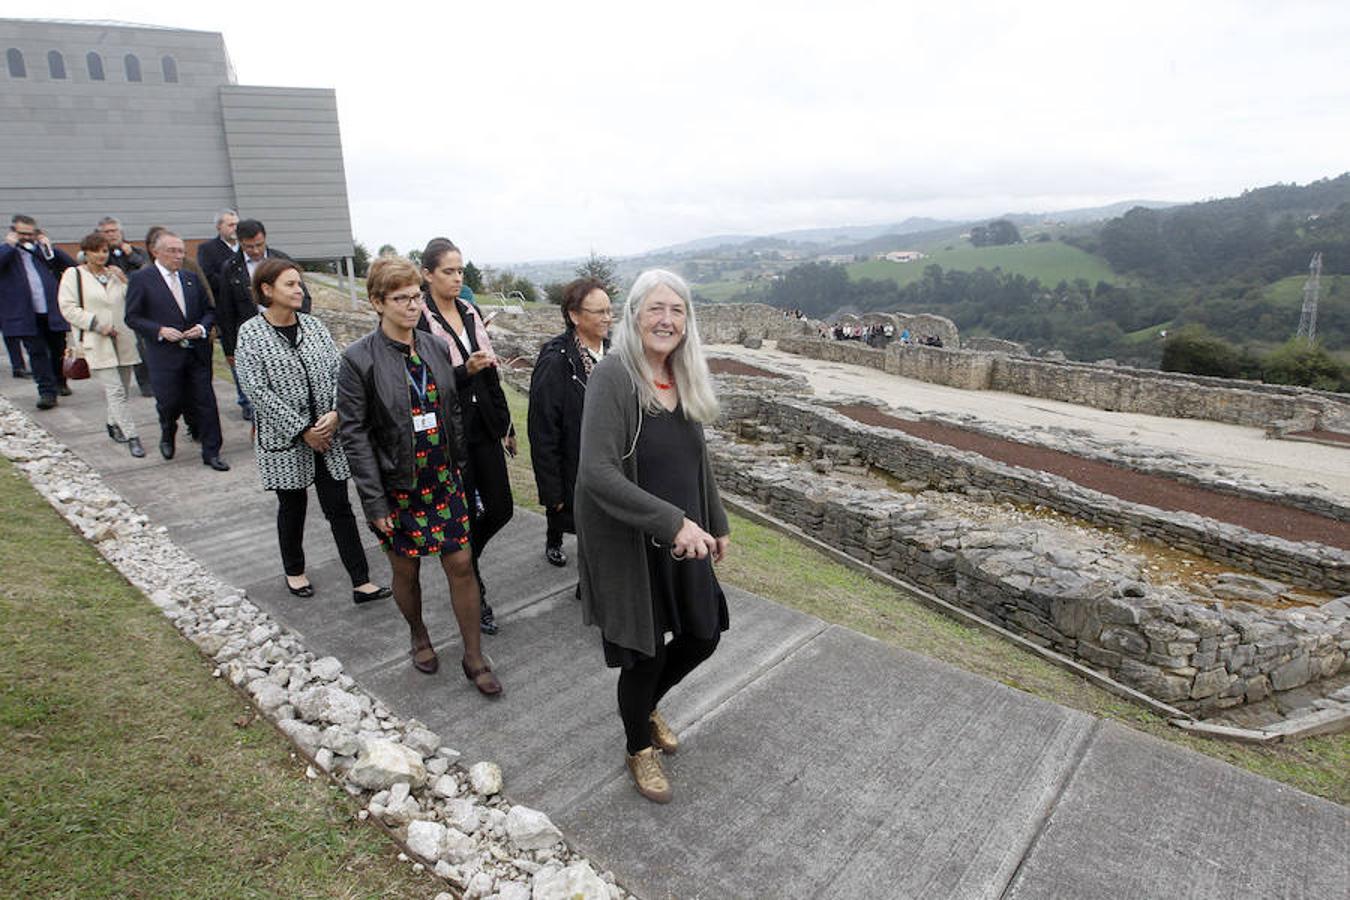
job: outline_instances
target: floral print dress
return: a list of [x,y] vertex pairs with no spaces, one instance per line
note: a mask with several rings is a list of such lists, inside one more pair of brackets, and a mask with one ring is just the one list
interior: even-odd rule
[[[394,526],[390,535],[381,535],[381,548],[405,557],[432,556],[468,548],[470,540],[470,521],[461,479],[448,443],[452,439],[438,421],[438,427],[413,432],[415,487],[411,490],[391,490],[389,494]],[[406,358],[412,417],[438,410],[439,390],[428,368],[414,351]]]

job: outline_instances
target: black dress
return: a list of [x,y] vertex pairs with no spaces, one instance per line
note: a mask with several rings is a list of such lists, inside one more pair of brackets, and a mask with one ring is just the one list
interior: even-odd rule
[[[729,628],[729,615],[725,596],[716,578],[710,558],[674,560],[668,546],[653,546],[649,537],[646,551],[657,646],[664,644],[664,634],[687,635],[708,641]],[[703,438],[696,424],[685,417],[682,404],[672,412],[644,413],[636,448],[638,485],[646,491],[682,509],[687,517],[706,530],[699,487],[702,481]],[[646,657],[638,651],[603,640],[606,666],[628,668]]]

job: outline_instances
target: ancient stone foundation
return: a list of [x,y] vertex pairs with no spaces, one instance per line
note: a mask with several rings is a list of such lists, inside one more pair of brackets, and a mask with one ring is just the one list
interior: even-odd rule
[[[1203,713],[1263,700],[1272,692],[1295,688],[1346,671],[1350,640],[1349,609],[1331,604],[1322,609],[1272,610],[1246,604],[1204,605],[1174,586],[1150,586],[1139,563],[1089,545],[1073,545],[1034,523],[996,530],[940,511],[922,497],[893,491],[863,489],[756,446],[735,443],[714,435],[709,442],[719,484],[726,491],[746,498],[778,518],[876,568],[919,585],[945,600],[1041,645],[1081,661],[1119,681],[1184,710]],[[862,462],[856,449],[808,434],[796,448],[857,464]],[[783,438],[773,427],[743,419],[729,427],[770,441]]]
[[816,441],[855,448],[863,461],[904,481],[917,480],[949,491],[985,490],[994,500],[1052,508],[1086,522],[1149,538],[1190,553],[1257,574],[1337,594],[1350,593],[1350,553],[1318,544],[1297,543],[1184,512],[1166,511],[1125,501],[1081,486],[1057,476],[1011,466],[892,430],[859,423],[837,412],[802,399],[748,394],[723,396],[724,417],[728,422],[747,421],[772,427],[784,442],[800,444]]

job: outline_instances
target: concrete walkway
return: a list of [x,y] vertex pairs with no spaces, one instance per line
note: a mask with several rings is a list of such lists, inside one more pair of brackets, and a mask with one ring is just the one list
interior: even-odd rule
[[[575,846],[644,897],[1014,897],[1018,898],[1251,897],[1345,898],[1350,890],[1350,810],[1222,763],[879,642],[738,590],[728,591],[733,625],[716,656],[673,693],[664,709],[684,744],[668,765],[677,796],[670,806],[653,806],[635,794],[625,770],[612,671],[604,669],[597,633],[583,627],[572,594],[574,569],[555,570],[542,560],[543,518],[523,509],[489,549],[482,568],[503,632],[485,641],[507,688],[497,703],[481,699],[458,672],[456,635],[442,580],[428,581],[427,620],[443,662],[437,676],[420,675],[409,665],[407,630],[392,601],[356,607],[316,504],[312,502],[306,550],[318,597],[300,601],[285,592],[274,530],[275,501],[259,489],[244,424],[237,419],[232,386],[217,383],[231,473],[217,474],[201,466],[196,446],[181,438],[177,460],[159,459],[152,401],[134,400],[149,457],[136,461],[106,438],[100,393],[86,381],[57,410],[34,416],[211,569],[302,636],[313,653],[338,656],[355,679],[401,716],[420,718],[471,761],[490,758],[502,764],[510,799],[547,811]],[[32,384],[2,377],[0,392],[31,411]],[[387,565],[372,551],[375,579],[387,584]]]

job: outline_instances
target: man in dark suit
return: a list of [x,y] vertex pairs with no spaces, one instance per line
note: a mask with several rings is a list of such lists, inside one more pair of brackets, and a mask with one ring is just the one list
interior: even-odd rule
[[[216,321],[224,354],[233,373],[235,345],[239,329],[245,321],[257,314],[251,287],[252,273],[267,257],[292,261],[288,255],[267,245],[266,229],[259,220],[247,219],[238,222],[236,231],[240,249],[225,261],[219,269],[216,279],[219,289],[216,293]],[[244,420],[252,420],[252,408],[240,390],[238,400]],[[302,281],[303,299],[300,312],[310,313],[312,304],[310,294]]]
[[160,450],[165,459],[173,459],[178,416],[189,406],[193,411],[200,439],[203,463],[220,472],[230,468],[220,457],[222,438],[212,381],[212,347],[208,336],[215,319],[206,289],[196,276],[182,268],[186,250],[180,237],[168,230],[155,236],[153,250],[155,264],[135,272],[130,278],[126,302],[125,322],[144,337],[161,430]]
[[17,339],[28,352],[29,362],[38,393],[37,408],[43,410],[55,407],[58,395],[70,394],[61,368],[69,326],[59,310],[57,292],[61,273],[77,263],[67,254],[53,246],[32,217],[16,214],[0,248],[0,330],[8,340]]
[[239,251],[239,247],[236,230],[239,220],[236,210],[226,208],[218,211],[215,220],[217,237],[199,245],[197,249],[197,259],[198,267],[205,278],[213,300],[219,299],[221,292],[217,277],[224,262]]

